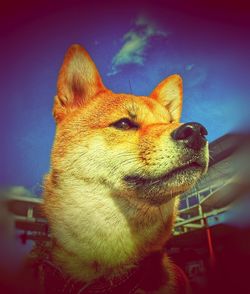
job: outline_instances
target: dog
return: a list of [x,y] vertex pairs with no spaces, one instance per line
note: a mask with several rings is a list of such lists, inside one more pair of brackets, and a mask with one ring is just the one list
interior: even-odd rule
[[149,96],[136,96],[131,94],[115,93],[105,87],[96,66],[87,51],[79,45],[72,45],[67,51],[59,74],[53,112],[57,127],[51,157],[51,168],[44,181],[44,212],[48,220],[52,239],[51,246],[42,266],[44,293],[189,293],[188,281],[182,271],[171,262],[164,249],[165,242],[169,239],[178,210],[178,196],[192,187],[208,169],[208,144],[206,139],[207,131],[200,123],[180,123],[183,90],[181,77],[175,74],[168,77],[158,84]]

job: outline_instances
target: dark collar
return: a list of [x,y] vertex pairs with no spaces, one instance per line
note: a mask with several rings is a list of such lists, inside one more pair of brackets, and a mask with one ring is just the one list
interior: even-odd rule
[[50,260],[46,259],[42,262],[40,269],[40,274],[42,274],[43,279],[42,283],[44,287],[44,292],[47,294],[63,294],[98,294],[102,293],[109,294],[133,294],[140,286],[143,282],[150,274],[151,263],[149,258],[146,259],[139,263],[138,267],[129,271],[129,272],[120,277],[109,280],[104,278],[100,278],[90,283],[84,283],[80,281],[75,280],[67,276],[54,264]]

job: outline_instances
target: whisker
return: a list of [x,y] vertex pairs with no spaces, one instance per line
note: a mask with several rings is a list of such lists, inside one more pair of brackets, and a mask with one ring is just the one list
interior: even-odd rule
[[159,210],[162,222],[165,227],[165,224],[162,213],[161,208],[160,206],[159,209]]

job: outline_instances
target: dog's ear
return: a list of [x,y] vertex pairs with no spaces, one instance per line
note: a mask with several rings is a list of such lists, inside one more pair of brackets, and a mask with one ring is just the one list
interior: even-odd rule
[[66,53],[63,63],[59,73],[57,85],[57,95],[55,96],[55,100],[53,112],[55,118],[57,122],[61,121],[65,116],[69,112],[83,104],[89,99],[94,96],[99,92],[105,90],[105,88],[103,84],[99,73],[93,61],[85,49],[79,45],[72,45]]
[[182,79],[179,75],[175,74],[170,76],[165,79],[159,84],[157,86],[149,96],[156,100],[167,108],[170,113],[172,121],[179,121],[181,116],[182,108],[182,98],[183,92]]

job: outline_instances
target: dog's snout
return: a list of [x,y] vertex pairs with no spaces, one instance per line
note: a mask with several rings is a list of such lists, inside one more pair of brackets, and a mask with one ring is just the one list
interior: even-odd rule
[[172,137],[175,141],[181,141],[188,147],[195,150],[198,150],[205,146],[206,142],[206,138],[205,137],[208,133],[205,127],[202,125],[198,123],[194,122],[190,122],[182,125],[171,133]]

